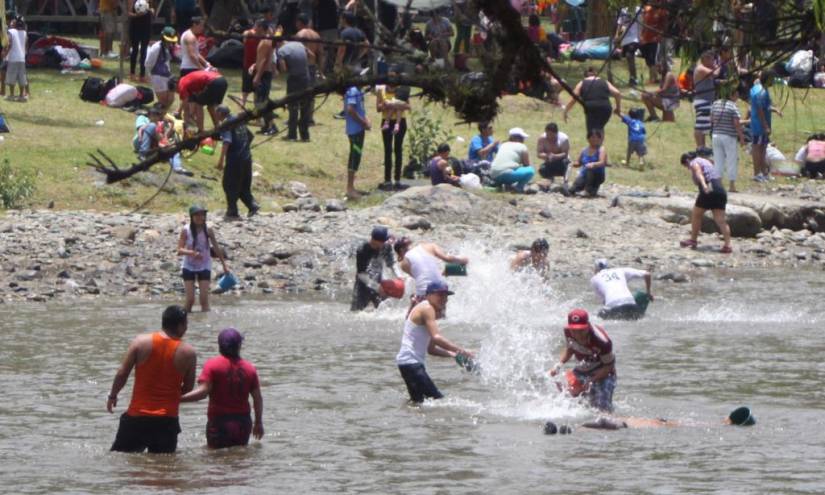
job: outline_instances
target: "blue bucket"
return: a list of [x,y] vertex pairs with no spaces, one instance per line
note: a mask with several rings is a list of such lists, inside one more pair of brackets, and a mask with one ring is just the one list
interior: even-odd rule
[[221,290],[226,291],[231,290],[238,282],[237,278],[231,273],[227,271],[218,281],[218,285]]

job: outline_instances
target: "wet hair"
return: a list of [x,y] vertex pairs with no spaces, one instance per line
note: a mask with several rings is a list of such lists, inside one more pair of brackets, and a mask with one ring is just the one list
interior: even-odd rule
[[540,19],[538,15],[536,14],[531,14],[528,18],[528,25],[532,27],[540,26]]
[[300,12],[296,17],[296,22],[299,22],[306,26],[310,24],[309,20],[309,16],[307,16],[307,14],[303,12]]
[[478,129],[481,134],[483,132],[491,126],[491,122],[489,121],[483,121],[478,123]]
[[548,241],[544,238],[539,238],[532,242],[531,251],[545,252],[549,251],[549,245]]
[[589,129],[587,132],[586,137],[588,140],[592,137],[597,136],[600,138],[604,138],[604,131],[601,129]]
[[181,324],[185,324],[187,320],[187,314],[184,308],[179,305],[170,305],[162,312],[162,329],[166,331],[176,332]]
[[683,153],[680,158],[680,162],[681,164],[686,166],[697,157],[697,155],[695,151],[688,151],[690,152]]
[[807,138],[807,142],[809,142],[813,140],[825,140],[825,134],[821,133],[815,133],[813,134],[812,134]]
[[408,249],[412,243],[411,239],[405,236],[397,240],[393,244],[393,249],[398,255],[402,249]]
[[545,127],[545,131],[548,131],[554,133],[558,133],[559,129],[556,123],[548,123]]
[[437,153],[441,154],[442,153],[450,152],[451,150],[450,146],[446,143],[443,143],[439,145],[437,149]]

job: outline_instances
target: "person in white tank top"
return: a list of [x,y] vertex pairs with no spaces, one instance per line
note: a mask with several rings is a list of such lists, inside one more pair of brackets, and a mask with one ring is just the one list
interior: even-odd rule
[[414,307],[405,322],[400,348],[395,361],[406,384],[412,402],[420,403],[426,398],[438,399],[444,397],[427,374],[425,367],[426,354],[454,359],[458,354],[474,358],[473,353],[453,343],[441,335],[437,321],[445,316],[448,298],[453,292],[449,291],[448,285],[441,280],[429,284],[425,291],[425,299]]
[[415,296],[420,300],[424,297],[427,287],[431,282],[442,281],[443,268],[440,261],[465,265],[470,261],[467,257],[448,254],[439,246],[433,243],[421,243],[412,248],[412,242],[409,238],[403,237],[394,243],[393,247],[398,258],[401,270],[411,276],[416,281],[416,291]]
[[181,61],[180,68],[182,77],[189,72],[207,69],[209,65],[208,61],[200,54],[198,44],[198,36],[204,33],[205,27],[205,20],[201,17],[192,17],[192,27],[183,33],[180,38],[181,52]]

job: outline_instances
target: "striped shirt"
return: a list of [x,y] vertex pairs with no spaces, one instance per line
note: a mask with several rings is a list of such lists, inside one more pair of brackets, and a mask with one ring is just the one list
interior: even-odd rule
[[726,135],[736,137],[738,136],[734,122],[734,119],[741,119],[740,113],[736,105],[733,101],[725,99],[719,99],[714,102],[711,107],[711,121],[714,134]]

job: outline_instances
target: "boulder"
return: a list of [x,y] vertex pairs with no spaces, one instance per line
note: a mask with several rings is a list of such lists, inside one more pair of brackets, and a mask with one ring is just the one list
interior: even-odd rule
[[[666,210],[663,215],[674,214],[690,218],[695,198],[683,196],[659,197],[640,197],[622,196],[619,201],[619,206],[626,208],[632,208],[642,212],[648,212],[652,209]],[[762,222],[759,215],[751,208],[728,203],[726,211],[727,220],[731,230],[731,235],[735,237],[755,237],[762,229]],[[707,212],[703,220],[702,231],[707,233],[716,232],[716,227],[709,212]]]
[[317,199],[308,196],[306,197],[302,197],[296,200],[295,204],[299,210],[306,211],[314,211],[318,212],[321,211],[321,206]]
[[515,217],[516,210],[502,201],[487,199],[472,192],[445,184],[435,186],[426,186],[412,187],[402,192],[393,195],[386,199],[382,205],[367,209],[374,211],[376,216],[388,216],[392,212],[396,218],[402,218],[406,216],[421,216],[435,224],[464,224],[471,225],[504,223],[503,219]]
[[116,226],[111,231],[112,236],[120,240],[132,242],[136,239],[137,230],[129,226]]
[[293,198],[300,198],[309,197],[311,194],[305,184],[297,181],[291,181],[288,186],[289,191]]
[[326,201],[325,208],[326,212],[342,212],[347,210],[347,206],[343,201],[336,199],[330,199]]
[[422,230],[429,230],[432,226],[429,220],[421,216],[412,215],[404,217],[401,221],[401,225],[405,228],[411,230],[421,229]]

